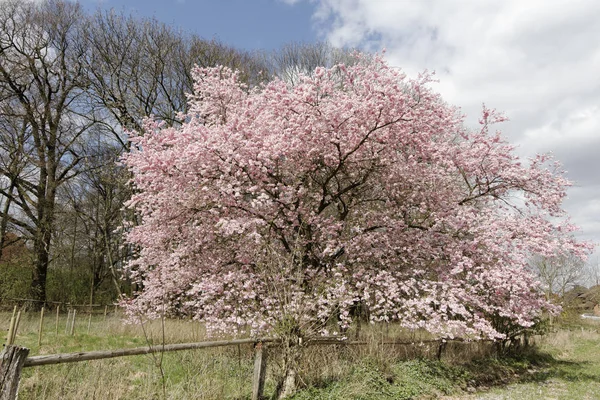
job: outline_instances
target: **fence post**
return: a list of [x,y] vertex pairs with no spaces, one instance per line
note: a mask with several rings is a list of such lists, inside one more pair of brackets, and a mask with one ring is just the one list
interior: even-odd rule
[[60,304],[58,304],[56,311],[56,337],[58,337],[59,325],[59,320]]
[[46,308],[42,307],[40,317],[39,327],[38,334],[38,346],[41,346],[43,330],[44,313],[45,309]]
[[17,397],[19,384],[22,368],[29,353],[29,349],[23,347],[10,345],[5,347],[0,355],[0,400],[15,400]]
[[17,306],[14,306],[13,312],[12,315],[10,322],[9,329],[7,335],[6,341],[6,345],[11,345],[11,338],[12,338],[15,325],[16,318]]
[[442,357],[443,351],[445,350],[447,343],[446,339],[440,339],[440,340],[437,352],[437,360],[440,361]]
[[72,319],[70,329],[70,335],[72,336],[74,335],[75,325],[76,309],[73,309],[72,315]]
[[21,313],[21,311],[18,311],[17,314],[14,324],[13,328],[7,341],[7,345],[13,345],[16,338],[16,337],[20,321]]
[[65,330],[65,334],[66,336],[69,332],[69,326],[72,310],[70,309],[68,309],[68,313],[66,321]]
[[267,349],[262,342],[258,342],[255,346],[255,356],[254,369],[252,391],[252,400],[258,400],[262,399],[263,395],[264,385],[266,372],[267,358]]

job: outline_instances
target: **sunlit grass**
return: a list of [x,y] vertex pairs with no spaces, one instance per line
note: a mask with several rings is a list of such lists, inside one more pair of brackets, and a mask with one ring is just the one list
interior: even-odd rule
[[[560,329],[543,337],[536,337],[537,351],[510,358],[496,358],[490,344],[448,344],[441,361],[436,360],[437,345],[418,345],[419,341],[430,338],[425,332],[410,332],[393,325],[382,325],[363,327],[360,338],[370,344],[358,346],[315,346],[307,348],[299,370],[300,390],[294,399],[399,399],[422,398],[471,399],[600,399],[600,335],[597,331],[600,326],[570,324],[570,330]],[[109,359],[59,365],[24,368],[19,399],[250,399],[253,366],[253,350],[251,345],[238,346]],[[38,346],[39,314],[23,314],[15,343],[30,348],[30,355],[114,349],[206,340],[204,329],[198,322],[187,320],[148,321],[143,324],[125,324],[118,315],[93,315],[88,331],[89,317],[83,313],[77,316],[74,335],[70,335],[65,314],[60,315],[57,334],[55,314],[49,313],[45,317],[41,346]],[[273,375],[279,366],[278,348],[270,348],[266,395],[274,391]],[[4,341],[11,313],[0,313]],[[416,342],[414,346],[385,344],[389,339],[398,339]]]
[[556,399],[574,400],[587,399],[600,399],[600,335],[598,331],[600,327],[597,323],[581,321],[579,325],[569,324],[568,329],[559,329],[538,340],[538,354],[543,356],[538,364],[529,362],[528,367],[516,380],[517,382],[506,386],[492,389],[475,395],[455,398],[476,399],[506,399],[523,400]]
[[[20,399],[183,399],[196,398],[200,399],[249,398],[253,368],[253,351],[250,345],[232,347],[183,351],[170,353],[135,356],[58,365],[24,368],[20,389]],[[46,354],[127,348],[168,343],[197,342],[205,339],[204,331],[198,322],[186,320],[147,321],[143,324],[125,324],[119,316],[93,316],[89,325],[89,315],[76,316],[74,334],[70,336],[70,328],[67,324],[67,315],[60,315],[57,332],[56,316],[48,314],[44,320],[41,346],[38,345],[39,314],[22,314],[15,344],[30,348],[30,356]],[[7,325],[2,338],[4,342],[11,314],[1,312],[2,323]]]

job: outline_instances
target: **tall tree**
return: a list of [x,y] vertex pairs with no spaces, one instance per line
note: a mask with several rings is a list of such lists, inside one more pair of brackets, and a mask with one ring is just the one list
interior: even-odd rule
[[91,51],[86,63],[90,72],[92,94],[107,112],[106,119],[107,125],[121,141],[123,129],[141,130],[144,117],[151,115],[170,126],[179,122],[178,113],[187,111],[187,95],[193,91],[192,69],[196,64],[205,67],[223,65],[244,71],[243,80],[254,83],[260,79],[260,70],[265,69],[258,59],[243,51],[238,50],[214,40],[206,40],[187,34],[154,19],[140,19],[130,15],[120,14],[112,11],[98,12],[91,18],[88,30]]
[[[215,40],[205,40],[178,30],[154,19],[141,19],[134,16],[117,13],[112,11],[99,11],[91,17],[86,31],[90,52],[85,61],[90,78],[89,92],[94,101],[103,111],[102,125],[120,144],[123,152],[127,152],[130,148],[123,133],[127,130],[143,130],[143,119],[150,114],[167,126],[177,125],[181,122],[178,114],[187,112],[187,95],[193,92],[192,70],[196,64],[206,68],[221,65],[242,70],[241,79],[251,85],[255,85],[268,76],[260,72],[266,69],[261,60],[246,52],[238,50]],[[119,210],[125,198],[122,194],[130,192],[127,182],[129,178],[128,171],[118,168],[106,167],[112,174],[109,180],[98,179],[86,174],[90,189],[102,197],[97,205],[104,208],[110,199],[112,209]],[[93,211],[87,208],[85,212],[79,208],[78,217],[88,227],[95,227],[109,236],[105,256],[112,256],[111,267],[111,279],[117,274],[115,266],[121,264],[120,256],[126,255],[113,250],[121,247],[120,236],[106,231],[106,227],[115,227],[114,221],[100,221],[92,216],[97,213],[107,216],[105,208]],[[106,183],[123,185],[104,193]],[[126,220],[132,218],[130,214],[118,214]],[[104,198],[107,193],[113,193],[114,197]],[[86,208],[95,203],[87,203]]]
[[[89,117],[94,115],[85,96],[85,90],[88,84],[83,60],[87,51],[83,37],[84,15],[79,4],[66,1],[52,0],[41,2],[8,0],[0,3],[0,98],[3,102],[2,119],[11,121],[11,126],[19,129],[0,132],[0,140],[3,149],[13,149],[8,155],[9,162],[0,164],[1,171],[12,184],[6,189],[2,188],[0,193],[14,208],[14,212],[2,209],[2,218],[27,232],[33,243],[35,259],[31,288],[31,297],[36,301],[35,306],[40,307],[46,299],[46,280],[50,257],[57,191],[59,187],[77,174],[79,164],[84,157],[82,142],[94,122]],[[25,161],[25,166],[20,169],[21,162]]]
[[548,299],[552,299],[556,295],[564,298],[565,293],[568,289],[584,282],[585,269],[586,265],[585,261],[569,252],[548,256],[535,256],[530,261],[530,265],[538,278],[542,284],[542,287]]
[[[428,75],[412,81],[377,57],[360,57],[353,65],[316,68],[310,75],[300,73],[294,85],[277,79],[263,87],[248,91],[237,73],[221,68],[195,69],[196,82],[185,124],[169,128],[148,120],[144,133],[131,137],[136,149],[125,158],[138,191],[129,203],[141,214],[142,224],[130,230],[129,241],[140,248],[139,257],[130,264],[145,287],[128,305],[131,313],[188,313],[205,322],[211,331],[251,330],[254,335],[267,332],[283,338],[285,366],[280,382],[281,397],[293,391],[297,361],[304,338],[347,327],[351,323],[350,310],[359,302],[368,306],[372,322],[398,320],[404,327],[425,329],[440,337],[505,338],[512,333],[505,327],[529,328],[544,309],[553,311],[526,265],[529,254],[547,255],[567,252],[583,257],[590,246],[575,242],[560,206],[568,183],[554,163],[544,155],[522,164],[498,132],[490,132],[490,126],[503,118],[484,108],[479,131],[467,131],[458,112],[427,87]],[[514,202],[513,198],[525,198],[527,202]]]
[[276,77],[292,85],[300,82],[302,76],[311,74],[319,67],[330,67],[339,64],[351,65],[359,60],[353,56],[356,50],[338,48],[333,46],[327,42],[305,43],[295,42],[291,42],[274,51],[262,54],[265,66],[268,66],[268,72],[271,78]]
[[123,245],[120,228],[126,219],[123,215],[123,205],[131,196],[131,189],[127,182],[129,176],[125,172],[125,168],[118,164],[122,149],[112,146],[101,145],[95,151],[95,156],[91,160],[90,167],[80,177],[76,191],[71,194],[69,204],[77,219],[81,222],[83,235],[86,239],[87,258],[92,261],[90,265],[90,271],[92,276],[90,292],[90,302],[93,302],[95,292],[105,279],[111,279],[115,294],[121,297],[121,278],[119,271],[128,256],[128,248]]

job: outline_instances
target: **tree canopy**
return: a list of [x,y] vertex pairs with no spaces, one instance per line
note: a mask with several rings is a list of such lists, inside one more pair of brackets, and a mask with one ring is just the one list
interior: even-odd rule
[[251,89],[239,80],[239,73],[224,67],[194,69],[195,93],[189,97],[189,111],[182,126],[173,127],[148,119],[142,134],[131,134],[135,149],[125,157],[137,192],[129,203],[141,215],[141,224],[130,229],[127,239],[140,250],[129,266],[130,273],[143,284],[143,290],[128,302],[130,312],[190,314],[207,323],[209,329],[228,332],[249,327],[254,334],[267,331],[303,337],[345,328],[351,323],[352,310],[359,304],[368,308],[370,321],[397,321],[409,328],[423,328],[441,337],[502,338],[505,325],[530,327],[543,310],[552,310],[527,266],[530,255],[572,254],[582,258],[590,246],[573,240],[573,229],[560,206],[569,183],[563,176],[559,165],[544,154],[522,163],[500,133],[491,130],[492,125],[505,119],[499,114],[484,107],[478,131],[466,129],[458,109],[445,103],[428,85],[432,78],[427,73],[410,80],[402,72],[387,65],[380,56],[357,56],[351,66],[341,64],[299,75],[293,84],[279,79]]

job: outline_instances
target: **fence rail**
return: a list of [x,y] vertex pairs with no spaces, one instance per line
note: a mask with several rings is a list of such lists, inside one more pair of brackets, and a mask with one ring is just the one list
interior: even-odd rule
[[17,303],[22,306],[28,303],[41,303],[43,304],[60,306],[64,308],[95,308],[112,307],[116,305],[115,303],[103,304],[89,304],[91,303],[79,304],[72,303],[69,301],[60,301],[40,300],[25,298],[21,298],[3,297],[2,299],[3,303],[13,303],[11,304]]
[[68,353],[36,356],[29,357],[25,360],[24,367],[28,367],[86,361],[147,354],[207,348],[246,344],[251,344],[275,342],[277,340],[268,338],[259,340],[253,339],[242,339],[223,341],[200,342],[192,343],[170,344],[140,347],[123,349]]
[[[13,400],[17,398],[19,384],[22,368],[65,363],[69,363],[129,356],[157,353],[248,344],[254,344],[254,369],[252,385],[252,400],[262,399],[265,377],[268,345],[276,345],[282,342],[277,338],[263,338],[255,339],[249,338],[230,340],[172,344],[159,344],[151,346],[119,349],[44,355],[28,357],[29,349],[23,347],[7,344],[0,354],[0,400]],[[440,339],[405,341],[350,341],[338,336],[309,339],[304,345],[310,346],[319,345],[341,345],[345,346],[374,344],[381,345],[396,345],[413,346],[427,343],[431,344],[438,343],[438,358],[448,342],[468,343],[469,341],[461,339]]]

